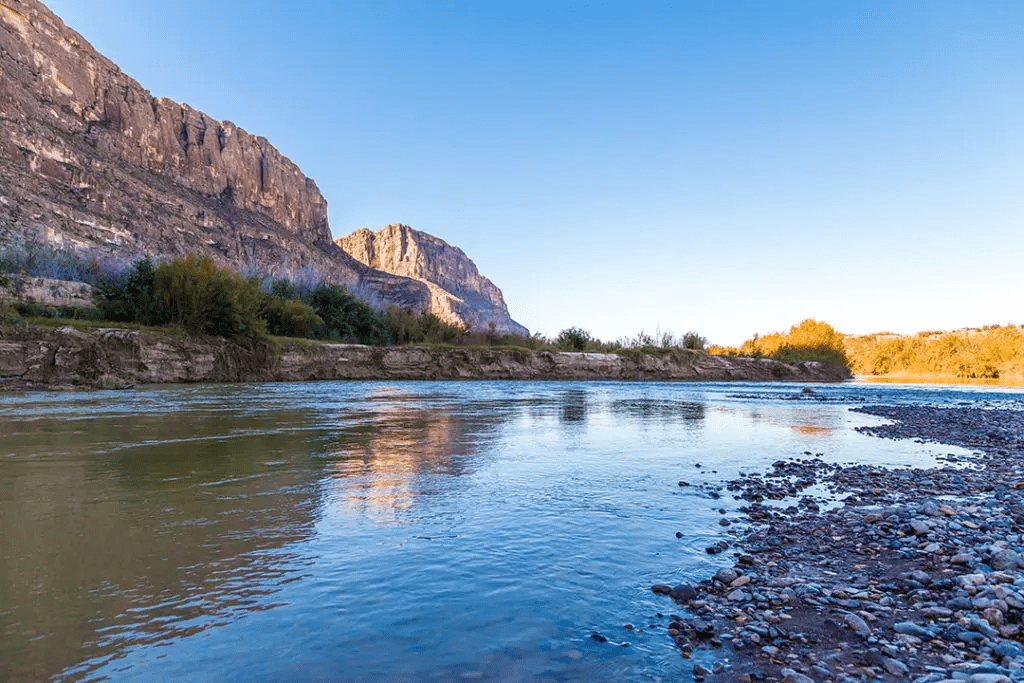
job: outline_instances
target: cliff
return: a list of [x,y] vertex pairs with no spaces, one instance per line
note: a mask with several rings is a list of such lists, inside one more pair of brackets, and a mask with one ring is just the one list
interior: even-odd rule
[[243,346],[225,339],[120,329],[98,329],[84,332],[68,327],[57,328],[17,325],[0,325],[0,390],[45,389],[65,387],[118,388],[141,384],[200,382],[287,381],[356,379],[397,380],[474,379],[483,380],[604,380],[777,381],[838,381],[846,377],[822,364],[811,362],[787,364],[767,359],[734,358],[690,352],[656,355],[630,355],[531,351],[522,349],[383,347],[287,341],[276,352],[265,345]]
[[93,48],[37,0],[0,0],[0,240],[21,234],[56,246],[118,253],[130,258],[147,254],[159,259],[192,253],[206,255],[235,270],[253,269],[281,276],[297,275],[311,268],[375,302],[429,310],[436,299],[440,317],[457,317],[473,324],[494,309],[490,298],[480,318],[471,303],[446,305],[425,280],[383,272],[353,258],[333,242],[327,216],[327,204],[313,180],[263,138],[165,98],[156,98]]
[[448,322],[464,321],[476,329],[487,329],[492,322],[497,332],[528,336],[528,330],[511,319],[501,292],[490,280],[480,274],[475,265],[463,251],[436,237],[400,224],[391,224],[376,232],[361,228],[346,237],[335,240],[336,244],[366,266],[392,274],[406,277],[422,282],[429,287],[431,294],[431,310],[440,318]]

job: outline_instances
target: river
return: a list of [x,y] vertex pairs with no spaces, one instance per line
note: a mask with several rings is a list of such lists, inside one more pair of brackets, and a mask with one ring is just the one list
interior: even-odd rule
[[830,385],[748,384],[569,382],[324,382],[156,387],[118,392],[0,394],[0,680],[379,681],[638,681],[687,679],[694,662],[682,660],[665,630],[669,599],[650,593],[651,584],[701,580],[732,561],[729,552],[709,556],[703,549],[744,531],[740,502],[713,488],[743,472],[765,471],[775,460],[819,456],[828,461],[927,467],[965,452],[949,446],[877,439],[853,430],[881,420],[848,409],[871,403],[1000,404],[1024,397],[1019,390],[962,387],[843,384]]

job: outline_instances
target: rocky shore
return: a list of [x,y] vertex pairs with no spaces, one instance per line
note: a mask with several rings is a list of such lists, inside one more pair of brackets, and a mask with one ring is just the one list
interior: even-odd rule
[[[692,658],[694,680],[767,681],[892,681],[998,683],[1024,679],[1024,404],[1017,410],[992,407],[862,406],[853,410],[889,418],[893,423],[863,430],[882,438],[910,438],[966,447],[975,453],[968,458],[948,457],[945,466],[926,470],[832,465],[816,457],[775,463],[772,472],[739,478],[709,496],[733,495],[747,503],[742,509],[751,525],[737,541],[709,547],[708,553],[733,553],[734,565],[695,585],[653,586],[655,593],[666,593],[665,613],[676,607],[662,622],[685,658]],[[802,492],[816,483],[845,498],[841,507],[827,510]]]
[[731,358],[684,350],[652,354],[616,354],[537,351],[515,348],[457,348],[379,347],[283,339],[276,343],[240,343],[218,338],[159,332],[106,328],[82,331],[71,327],[0,325],[0,390],[79,388],[125,388],[142,384],[225,382],[338,380],[584,380],[588,379],[721,381],[725,380],[831,382],[845,379],[843,370],[813,362],[787,364],[767,359]]

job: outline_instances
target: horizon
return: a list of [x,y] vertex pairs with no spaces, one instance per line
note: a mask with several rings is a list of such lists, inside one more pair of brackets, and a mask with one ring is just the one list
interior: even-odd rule
[[156,97],[168,97],[266,138],[316,182],[328,203],[334,237],[398,222],[432,234],[463,250],[502,291],[513,319],[549,338],[574,325],[608,341],[646,331],[698,332],[714,344],[733,346],[814,317],[846,334],[911,333],[1020,323],[1014,305],[1024,287],[1019,258],[1024,249],[1020,114],[1024,106],[1024,64],[1014,28],[1024,19],[1024,7],[1012,2],[949,2],[904,6],[875,2],[841,5],[742,2],[713,6],[649,3],[638,9],[609,3],[501,3],[484,8],[471,3],[305,3],[297,7],[183,1],[175,16],[197,17],[185,30],[150,3],[56,0],[45,3],[68,25]]

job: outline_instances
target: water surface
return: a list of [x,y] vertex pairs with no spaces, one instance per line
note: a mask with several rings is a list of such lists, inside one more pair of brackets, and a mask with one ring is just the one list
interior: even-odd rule
[[[784,384],[325,382],[321,383],[186,386],[68,394],[36,393],[0,396],[0,679],[257,681],[648,680],[688,678],[692,663],[680,659],[656,614],[673,608],[648,590],[653,583],[700,580],[731,561],[728,555],[708,556],[703,548],[742,530],[739,502],[698,487],[769,468],[775,460],[819,454],[829,461],[927,467],[956,448],[866,437],[852,428],[881,421],[848,408],[873,402],[1020,406],[1021,392],[959,387],[872,385],[814,386],[814,396]],[[611,639],[602,645],[590,638],[595,630]],[[720,527],[722,516],[738,524]]]

